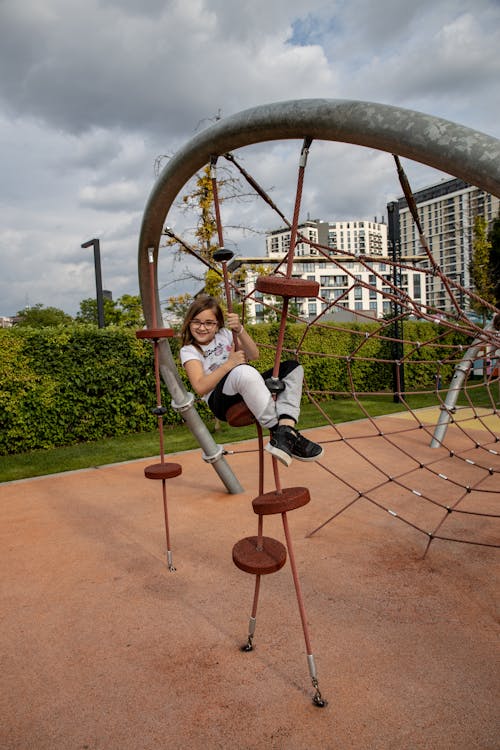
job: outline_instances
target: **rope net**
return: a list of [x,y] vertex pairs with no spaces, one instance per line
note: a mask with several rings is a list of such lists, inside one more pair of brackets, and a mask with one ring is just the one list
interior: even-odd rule
[[[426,553],[434,539],[496,548],[500,544],[498,499],[500,490],[499,415],[500,390],[499,367],[490,367],[477,377],[475,363],[483,363],[490,353],[493,361],[500,346],[500,311],[443,273],[434,258],[422,230],[417,207],[398,157],[394,156],[401,186],[417,229],[423,256],[427,257],[429,267],[417,269],[425,274],[440,277],[448,302],[439,308],[417,302],[401,288],[401,274],[415,270],[415,266],[393,257],[362,256],[351,253],[314,242],[297,231],[306,163],[311,141],[306,138],[301,149],[293,218],[290,222],[253,177],[238,162],[234,154],[224,154],[226,160],[291,231],[290,250],[272,270],[273,279],[291,279],[296,243],[308,244],[316,258],[349,279],[341,294],[334,299],[316,295],[322,311],[311,320],[295,315],[287,295],[269,302],[254,288],[244,294],[236,283],[229,281],[235,299],[243,304],[252,298],[273,313],[280,324],[275,347],[259,345],[261,349],[272,349],[275,373],[283,356],[296,358],[308,373],[307,362],[314,361],[314,368],[335,373],[336,388],[319,390],[305,380],[303,395],[321,414],[325,426],[315,431],[314,441],[331,446],[321,459],[309,465],[308,471],[322,472],[332,494],[332,513],[307,535],[311,537],[358,503],[366,502],[424,537]],[[391,313],[378,320],[358,310],[356,323],[336,323],[327,317],[345,306],[350,291],[362,285],[390,304]],[[481,302],[493,321],[483,328],[466,317],[464,302]],[[359,420],[341,422],[335,408],[347,399],[359,409]],[[321,346],[321,330],[335,331],[341,343],[332,353]],[[405,321],[409,318],[428,325],[420,325],[421,341],[405,337]],[[286,321],[301,323],[300,336],[291,343],[287,340]],[[352,261],[370,271],[370,283],[362,280],[350,267]],[[216,186],[214,196],[219,239],[223,237]],[[383,275],[374,269],[374,260],[382,260],[392,273]],[[390,398],[398,410],[390,415],[373,405],[381,400],[391,412]],[[194,248],[168,230],[187,252],[198,255]],[[374,386],[371,391],[363,387],[368,369]],[[429,406],[416,409],[412,404],[416,395]],[[277,490],[281,482],[274,466]],[[226,294],[228,282],[225,267]]]

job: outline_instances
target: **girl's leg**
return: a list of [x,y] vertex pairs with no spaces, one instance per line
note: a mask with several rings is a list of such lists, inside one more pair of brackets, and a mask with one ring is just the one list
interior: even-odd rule
[[[285,389],[277,395],[276,404],[277,413],[279,418],[279,426],[271,431],[271,439],[266,449],[275,455],[288,466],[292,457],[304,461],[314,461],[323,454],[323,447],[309,440],[300,434],[294,426],[298,421],[300,413],[300,406],[304,373],[302,366],[295,361],[287,361],[280,363],[279,378],[285,383]],[[264,379],[271,375],[273,371],[269,371],[263,374]]]
[[260,373],[252,365],[241,364],[229,372],[224,381],[222,388],[222,396],[234,397],[238,395],[244,400],[247,406],[262,426],[269,429],[275,426],[278,421],[276,405]]
[[294,361],[281,362],[279,376],[283,381],[285,385],[285,389],[277,395],[276,402],[276,407],[278,415],[291,417],[296,423],[299,421],[304,373],[303,367],[298,363]]
[[293,360],[281,363],[279,377],[285,384],[285,388],[274,400],[263,378],[272,375],[272,369],[262,376],[253,366],[241,364],[230,371],[214,390],[209,400],[209,406],[217,417],[224,419],[228,408],[234,403],[243,400],[261,425],[269,429],[271,434],[269,442],[266,449],[288,467],[293,457],[306,461],[316,460],[323,452],[322,447],[303,437],[292,425],[298,421],[304,372],[301,365]]

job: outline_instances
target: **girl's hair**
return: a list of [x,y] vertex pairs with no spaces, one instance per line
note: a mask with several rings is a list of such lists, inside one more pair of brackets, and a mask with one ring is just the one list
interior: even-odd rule
[[217,299],[208,295],[199,295],[191,304],[186,314],[181,331],[181,346],[191,345],[190,344],[200,348],[194,339],[191,332],[190,324],[196,317],[200,313],[206,310],[211,310],[214,312],[219,329],[224,328],[224,318],[222,310]]

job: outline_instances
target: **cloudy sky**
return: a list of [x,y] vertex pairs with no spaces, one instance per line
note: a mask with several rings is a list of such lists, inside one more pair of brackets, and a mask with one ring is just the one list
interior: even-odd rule
[[[79,247],[87,240],[98,236],[101,244],[103,286],[118,296],[138,293],[137,264],[138,233],[146,200],[155,182],[155,164],[159,157],[171,155],[218,116],[225,117],[252,106],[283,100],[320,97],[373,101],[423,111],[500,137],[500,0],[361,0],[248,0],[244,3],[233,0],[0,0],[0,148],[3,177],[0,195],[0,315],[12,315],[29,304],[53,305],[75,315],[82,299],[96,296],[92,250]],[[387,202],[401,195],[390,155],[341,144],[313,144],[308,164],[301,218],[341,219],[382,217]],[[277,142],[239,151],[246,169],[253,173],[287,215],[292,215],[299,143]],[[225,208],[224,221],[265,231],[280,225],[274,217],[253,201]],[[165,249],[160,264],[163,297],[191,289],[193,282],[182,281],[184,262],[175,261]],[[263,235],[239,233],[229,238],[240,255],[264,253]],[[421,165],[405,163],[414,189],[439,181],[444,175]],[[189,228],[191,218],[175,212],[168,219],[179,233]]]

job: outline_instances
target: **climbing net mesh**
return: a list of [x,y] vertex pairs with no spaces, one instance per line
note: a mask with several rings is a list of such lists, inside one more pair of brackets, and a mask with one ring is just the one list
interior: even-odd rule
[[[366,502],[422,535],[426,553],[434,539],[491,547],[499,546],[499,524],[498,499],[500,491],[499,415],[500,387],[496,358],[500,345],[500,311],[442,273],[428,246],[411,189],[398,157],[394,155],[398,176],[419,235],[422,252],[427,261],[419,270],[440,280],[447,300],[439,309],[412,299],[402,288],[401,277],[416,268],[393,256],[382,259],[391,272],[382,276],[375,271],[374,257],[356,255],[313,242],[297,230],[306,162],[311,142],[305,139],[300,156],[294,213],[290,221],[232,153],[223,157],[291,230],[290,251],[272,272],[273,279],[290,279],[296,243],[307,244],[318,258],[349,279],[337,299],[324,298],[318,289],[317,300],[322,311],[312,320],[295,315],[286,295],[270,303],[256,288],[242,294],[238,284],[230,280],[233,297],[244,303],[252,298],[269,309],[281,323],[274,352],[276,365],[284,353],[302,363],[307,374],[303,394],[322,414],[325,426],[315,433],[315,440],[331,447],[310,469],[324,473],[324,480],[332,490],[332,513],[308,535],[313,535],[361,501]],[[338,309],[344,309],[350,290],[361,285],[390,303],[391,312],[379,320],[359,312],[357,322],[337,324],[327,318]],[[335,373],[335,389],[321,390],[307,382],[308,365],[313,357],[314,368]],[[485,306],[492,321],[483,328],[470,321],[463,309],[478,301]],[[359,408],[359,420],[341,423],[335,416],[335,405],[347,398]],[[302,323],[300,339],[287,346],[286,320]],[[373,404],[378,400],[398,405],[396,413],[374,417]],[[341,343],[332,351],[327,351],[320,330],[335,331]],[[215,169],[211,172],[220,245],[223,243]],[[416,321],[420,341],[405,337],[406,320]],[[361,280],[352,262],[369,270],[370,283]],[[492,364],[478,375],[476,366],[488,358]],[[425,408],[412,408],[415,395],[428,404]],[[180,239],[185,249],[196,256],[198,252]],[[367,370],[374,390],[365,389]],[[325,460],[330,453],[336,460]]]

